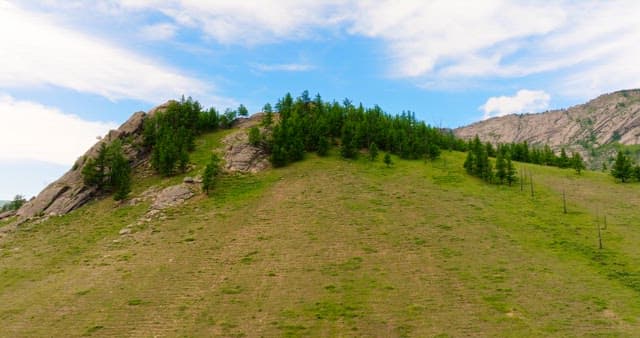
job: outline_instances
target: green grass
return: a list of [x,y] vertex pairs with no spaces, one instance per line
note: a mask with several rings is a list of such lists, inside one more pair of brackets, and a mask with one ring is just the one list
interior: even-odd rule
[[[396,159],[390,169],[381,162],[339,160],[335,150],[326,158],[309,155],[305,161],[256,175],[230,175],[222,177],[211,197],[197,196],[180,207],[167,211],[167,219],[137,227],[134,235],[122,237],[117,232],[143,215],[149,205],[121,206],[109,199],[95,202],[67,215],[39,224],[28,224],[0,241],[0,336],[287,336],[416,336],[635,336],[640,329],[640,241],[637,184],[616,185],[607,174],[587,172],[578,177],[573,171],[530,165],[518,165],[533,174],[534,198],[527,188],[488,185],[462,172],[464,154],[445,152],[442,160],[428,163]],[[191,159],[197,166],[189,175],[196,175],[226,132],[204,135]],[[166,179],[151,177],[136,181],[134,196],[154,185],[166,186],[180,181],[183,176]],[[604,249],[598,249],[596,221],[607,215],[607,228],[602,230]],[[562,190],[567,194],[568,214],[562,212]]]

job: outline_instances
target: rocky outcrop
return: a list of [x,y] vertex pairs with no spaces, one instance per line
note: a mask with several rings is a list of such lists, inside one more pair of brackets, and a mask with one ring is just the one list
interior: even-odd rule
[[[255,114],[250,118],[238,119],[234,125],[239,130],[224,138],[222,142],[226,145],[224,158],[225,162],[225,169],[229,171],[255,173],[262,171],[270,167],[269,156],[267,152],[261,147],[252,146],[249,142],[248,135],[248,131],[250,127],[258,126],[263,116],[262,114]],[[260,133],[266,133],[263,128]]]
[[188,184],[177,184],[179,185],[170,186],[164,189],[158,193],[151,207],[152,210],[161,210],[181,204],[195,195],[194,191],[192,191],[192,186]]
[[0,213],[0,220],[2,220],[11,217],[15,216],[16,212],[15,210],[9,210],[11,211],[1,212]]
[[601,96],[584,104],[575,106],[567,109],[557,110],[536,114],[529,114],[511,115],[489,119],[456,129],[454,133],[461,138],[469,139],[478,135],[481,140],[494,143],[519,142],[527,141],[531,145],[539,145],[546,144],[557,150],[564,147],[571,151],[579,151],[588,161],[597,162],[602,159],[593,156],[609,156],[609,154],[601,154],[594,150],[612,142],[619,142],[627,145],[640,143],[640,90],[625,90]]
[[106,136],[99,141],[77,160],[72,169],[66,173],[60,178],[48,186],[33,199],[23,205],[17,212],[18,220],[23,221],[38,216],[63,215],[83,205],[96,195],[96,189],[85,185],[81,174],[83,166],[88,158],[95,158],[102,144],[111,142],[117,139],[123,140],[123,150],[133,167],[143,163],[147,156],[142,146],[142,134],[143,122],[145,118],[165,109],[171,102],[171,100],[147,112],[136,112],[123,124],[116,130],[109,131]]

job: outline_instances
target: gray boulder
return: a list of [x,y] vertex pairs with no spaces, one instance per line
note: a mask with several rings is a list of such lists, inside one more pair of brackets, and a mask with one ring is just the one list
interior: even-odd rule
[[181,204],[195,195],[191,188],[186,184],[179,184],[177,185],[171,186],[164,189],[157,195],[151,207],[152,209],[156,210],[160,210],[175,206]]

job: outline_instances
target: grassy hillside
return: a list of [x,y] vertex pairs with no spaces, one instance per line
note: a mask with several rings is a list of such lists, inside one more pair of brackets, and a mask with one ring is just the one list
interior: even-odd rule
[[[464,153],[447,152],[435,163],[395,160],[393,168],[364,160],[344,161],[335,152],[324,159],[310,154],[305,161],[256,175],[223,177],[210,199],[200,195],[168,213],[166,220],[137,226],[133,235],[120,237],[117,231],[142,217],[149,205],[119,206],[111,199],[98,200],[68,215],[37,224],[29,224],[0,240],[0,336],[335,336],[579,336],[590,335],[631,336],[640,331],[640,240],[637,185],[615,185],[607,174],[589,172],[578,177],[572,171],[531,165],[526,167],[533,175],[535,197],[527,189],[488,185],[463,173]],[[222,132],[203,136],[192,159],[201,170],[211,148],[218,147]],[[165,186],[181,181],[181,176],[166,180],[152,177],[136,180],[133,196],[153,185]],[[596,218],[607,214],[607,227],[602,232],[604,249],[598,250]],[[568,215],[562,212],[562,190],[567,191]]]

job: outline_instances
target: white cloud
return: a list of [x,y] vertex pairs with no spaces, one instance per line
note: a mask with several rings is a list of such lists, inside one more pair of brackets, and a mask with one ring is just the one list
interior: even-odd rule
[[8,95],[0,95],[0,146],[0,161],[30,161],[34,160],[63,165],[70,165],[92,145],[96,142],[96,137],[105,135],[108,130],[118,128],[114,122],[100,122],[83,120],[77,116],[64,113],[55,108],[45,106],[33,102],[16,100]]
[[256,64],[252,66],[257,70],[264,72],[282,71],[289,72],[302,72],[311,70],[315,68],[315,67],[309,64],[299,63],[288,63],[286,64]]
[[[424,88],[444,89],[472,84],[476,85],[499,79],[510,79],[542,74],[549,77],[547,89],[561,94],[586,97],[603,92],[640,85],[640,67],[636,67],[636,60],[640,59],[640,2],[635,0],[603,1],[519,1],[497,0],[472,1],[454,0],[408,0],[402,1],[314,0],[301,2],[293,0],[248,1],[205,0],[114,0],[78,1],[46,0],[63,6],[92,9],[118,17],[126,17],[132,13],[160,14],[168,18],[175,27],[201,31],[207,38],[222,44],[248,46],[295,40],[321,39],[326,37],[347,34],[379,40],[388,56],[388,74],[393,77],[405,78]],[[157,27],[156,36],[168,38],[175,33],[169,26]],[[122,88],[108,88],[108,92],[122,93]]]
[[524,89],[519,91],[513,96],[502,96],[489,98],[484,105],[483,105],[478,108],[483,111],[485,119],[493,117],[517,113],[522,113],[537,112],[547,108],[550,100],[550,95],[544,91],[528,90]]
[[168,23],[160,23],[158,24],[148,25],[141,28],[139,34],[143,39],[152,40],[167,40],[171,39],[175,36],[178,29],[176,25]]
[[302,2],[295,0],[263,1],[192,0],[180,0],[171,2],[148,0],[120,0],[119,3],[125,8],[136,10],[156,10],[174,19],[176,23],[186,27],[200,29],[208,36],[223,44],[233,44],[252,45],[292,39],[307,39],[314,33],[314,29],[320,27],[331,27],[341,20],[344,13],[342,2],[337,0],[323,1],[306,1]]
[[445,1],[388,1],[359,3],[351,22],[350,32],[386,41],[392,63],[389,71],[393,76],[411,78],[423,88],[446,88],[452,83],[462,84],[516,78],[537,74],[547,74],[550,88],[562,94],[586,98],[604,92],[640,86],[640,67],[636,66],[640,53],[640,21],[636,18],[640,10],[640,2],[631,0],[596,2],[527,2],[492,0],[475,2],[449,0]]
[[[555,7],[539,3],[529,5],[508,1],[417,1],[399,2],[390,0],[378,2],[366,2],[358,6],[354,14],[351,32],[386,41],[394,63],[392,69],[395,76],[406,77],[432,76],[442,73],[464,74],[468,72],[475,74],[491,72],[496,66],[502,55],[504,47],[509,47],[513,41],[536,35],[545,34],[555,29],[564,16],[562,12]],[[480,69],[467,65],[481,65]]]
[[0,87],[11,88],[50,85],[68,88],[80,92],[97,94],[113,100],[125,98],[136,99],[155,103],[187,93],[193,95],[203,94],[209,91],[209,87],[199,80],[181,74],[178,70],[172,69],[148,58],[112,45],[108,43],[59,26],[50,21],[48,17],[27,12],[7,2],[0,0],[0,69]]

